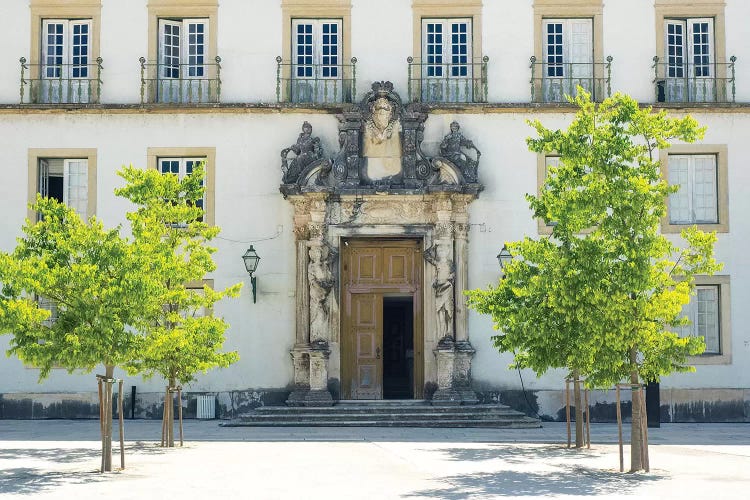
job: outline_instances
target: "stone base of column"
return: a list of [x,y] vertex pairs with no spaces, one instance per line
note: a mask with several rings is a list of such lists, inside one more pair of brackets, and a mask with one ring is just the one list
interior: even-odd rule
[[437,358],[438,388],[433,395],[432,404],[437,405],[455,405],[478,404],[478,399],[471,387],[471,360],[475,351],[468,341],[456,342],[449,338],[444,338],[438,344],[438,348],[434,351]]
[[328,390],[312,390],[308,388],[300,388],[293,390],[286,402],[287,406],[304,407],[315,407],[332,406],[334,402],[330,393]]

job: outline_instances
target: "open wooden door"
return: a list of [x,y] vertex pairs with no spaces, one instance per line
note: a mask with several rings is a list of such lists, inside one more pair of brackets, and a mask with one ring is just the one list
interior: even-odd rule
[[343,244],[342,261],[342,333],[341,339],[342,399],[383,399],[383,358],[387,347],[383,343],[384,307],[384,296],[409,297],[414,306],[414,319],[411,323],[413,340],[413,365],[412,378],[414,385],[410,393],[417,397],[422,397],[423,375],[423,352],[421,283],[422,275],[421,240],[371,239],[352,239]]

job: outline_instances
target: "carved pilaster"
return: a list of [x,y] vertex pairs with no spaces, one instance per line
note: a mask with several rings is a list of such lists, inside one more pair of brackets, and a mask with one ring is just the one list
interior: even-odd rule
[[479,402],[471,386],[471,361],[475,351],[468,342],[453,342],[446,340],[439,343],[438,348],[434,351],[437,359],[438,381],[437,379],[438,390],[433,394],[432,404],[452,404],[456,405],[465,404],[475,404]]

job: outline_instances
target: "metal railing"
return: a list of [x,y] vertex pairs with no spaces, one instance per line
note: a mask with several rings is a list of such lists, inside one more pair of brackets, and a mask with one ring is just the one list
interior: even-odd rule
[[221,58],[216,56],[214,62],[198,64],[181,63],[177,64],[170,64],[147,62],[144,57],[139,58],[141,69],[141,83],[140,94],[141,104],[150,103],[183,104],[216,103],[220,102],[221,92]]
[[306,103],[322,104],[333,103],[352,103],[356,96],[356,70],[357,58],[352,56],[350,64],[327,65],[319,64],[300,65],[285,61],[280,56],[275,59],[277,63],[276,78],[276,92],[277,102]]
[[598,63],[557,63],[537,62],[536,56],[531,56],[530,61],[531,77],[530,81],[531,89],[531,102],[537,102],[550,103],[567,102],[568,96],[575,96],[577,87],[581,87],[591,94],[593,100],[599,102],[611,95],[611,76],[612,56],[606,57],[606,62]]
[[407,60],[408,64],[408,98],[410,102],[462,103],[481,102],[487,102],[488,89],[487,78],[487,68],[489,57],[485,56],[463,64],[439,64],[422,62],[410,56]]
[[703,64],[690,63],[672,64],[661,62],[659,56],[654,56],[653,61],[655,97],[656,102],[675,102],[679,103],[700,102],[735,102],[736,87],[735,80],[735,65],[737,58],[731,55],[729,63],[719,63],[715,62]]
[[20,57],[20,104],[90,104],[99,102],[102,82],[101,78],[102,64],[102,58],[98,57],[94,64],[52,64],[28,63],[25,57]]

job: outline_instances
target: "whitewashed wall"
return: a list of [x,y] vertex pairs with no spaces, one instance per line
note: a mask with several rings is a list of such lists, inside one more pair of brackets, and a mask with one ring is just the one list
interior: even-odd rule
[[[0,149],[3,153],[4,182],[0,183],[0,204],[5,215],[0,222],[0,249],[12,249],[26,213],[28,148],[97,148],[97,214],[110,226],[122,223],[128,205],[111,194],[121,183],[115,172],[123,164],[145,165],[147,147],[216,147],[216,223],[223,229],[216,256],[219,266],[213,277],[218,287],[248,280],[240,259],[250,240],[264,238],[282,229],[279,237],[254,244],[262,258],[258,274],[258,303],[254,305],[247,285],[240,299],[220,304],[215,310],[231,323],[226,349],[238,349],[242,361],[228,369],[210,372],[190,388],[196,391],[286,387],[293,375],[288,352],[294,340],[294,264],[291,210],[279,193],[279,150],[295,141],[301,122],[309,119],[330,155],[336,148],[336,118],[330,114],[273,111],[198,113],[125,112],[20,113],[17,109],[0,109]],[[479,178],[487,187],[471,210],[472,223],[485,225],[485,232],[475,225],[470,232],[470,287],[479,287],[495,281],[499,275],[495,256],[504,241],[537,234],[523,195],[536,190],[536,156],[527,151],[523,140],[532,132],[525,120],[538,117],[549,127],[565,127],[572,115],[561,111],[525,111],[489,113],[432,114],[427,123],[425,150],[433,153],[454,118],[483,152]],[[750,200],[743,187],[750,184],[748,131],[750,127],[750,109],[743,107],[729,112],[695,109],[692,113],[709,128],[705,143],[728,145],[730,233],[719,235],[717,253],[731,279],[732,365],[699,366],[697,373],[670,377],[663,381],[665,388],[750,387],[750,334],[745,326],[750,324],[750,272],[745,255],[750,245],[750,228],[743,215],[750,213]],[[280,1],[266,0],[220,0],[217,53],[222,57],[223,103],[275,102],[276,56],[282,53]],[[360,98],[373,80],[390,79],[405,99],[408,55],[412,55],[411,1],[405,0],[352,0],[352,54],[358,58],[358,86]],[[490,102],[529,102],[529,58],[533,51],[532,0],[484,0],[483,52],[490,57],[489,76]],[[645,102],[653,99],[651,59],[655,53],[653,0],[606,1],[604,13],[604,54],[614,56],[613,86]],[[104,60],[102,103],[131,104],[139,102],[139,57],[147,53],[147,0],[102,0],[101,54]],[[0,106],[18,103],[19,56],[29,57],[29,0],[0,1],[0,48]],[[511,358],[498,355],[490,345],[491,327],[488,318],[470,315],[470,337],[477,351],[472,370],[475,381],[497,388],[519,388],[517,373],[506,370]],[[92,376],[56,373],[40,387],[36,383],[37,373],[11,358],[0,360],[0,392],[90,391]],[[750,102],[750,45],[745,40],[750,1],[727,0],[726,55],[737,55],[737,101]],[[561,373],[552,373],[538,379],[528,372],[523,377],[528,389],[559,389]],[[160,390],[162,381],[135,381],[141,391]],[[6,350],[7,338],[1,338],[0,349]]]
[[[216,256],[218,269],[213,276],[217,287],[248,280],[240,258],[249,241],[275,235],[281,226],[279,237],[254,244],[262,258],[258,273],[259,302],[253,305],[248,286],[240,299],[223,303],[215,309],[230,322],[227,349],[237,349],[243,359],[231,368],[208,373],[191,390],[285,387],[291,380],[291,365],[288,354],[294,340],[294,263],[291,209],[278,191],[280,173],[278,151],[295,140],[302,120],[309,119],[328,152],[333,152],[337,125],[333,115],[254,113],[188,114],[56,114],[0,115],[0,142],[5,153],[4,168],[13,172],[0,187],[5,216],[0,227],[0,247],[11,250],[26,213],[28,148],[86,147],[98,149],[97,213],[110,227],[123,222],[128,203],[114,197],[112,191],[122,184],[115,171],[123,164],[145,165],[146,147],[212,146],[216,148],[216,223],[223,229]],[[565,127],[572,115],[545,113],[432,114],[427,122],[425,149],[432,152],[454,118],[468,137],[472,137],[483,154],[479,178],[487,187],[471,208],[472,223],[486,226],[473,226],[470,235],[470,287],[482,287],[498,279],[496,255],[503,242],[537,234],[523,195],[536,190],[536,156],[525,149],[524,139],[532,132],[525,120],[538,117],[549,127]],[[744,327],[750,320],[747,304],[750,299],[750,277],[742,256],[750,241],[750,230],[739,214],[750,213],[750,202],[741,189],[750,182],[750,173],[743,167],[750,148],[741,131],[750,127],[749,115],[705,112],[695,116],[710,129],[704,142],[729,144],[730,233],[720,235],[716,256],[726,264],[723,274],[731,274],[733,343],[731,366],[699,366],[697,374],[675,376],[663,381],[666,387],[750,387],[748,333]],[[498,355],[490,345],[491,326],[486,316],[470,315],[470,337],[478,352],[472,370],[476,381],[497,387],[517,387],[518,375],[506,369],[511,358]],[[37,371],[23,368],[15,358],[0,361],[0,376],[5,390],[33,391],[84,390],[91,387],[89,378],[56,373],[41,388],[36,385]],[[553,388],[559,386],[559,372],[537,379],[528,373],[524,380],[529,388]],[[159,381],[143,385],[142,391],[162,385]]]

